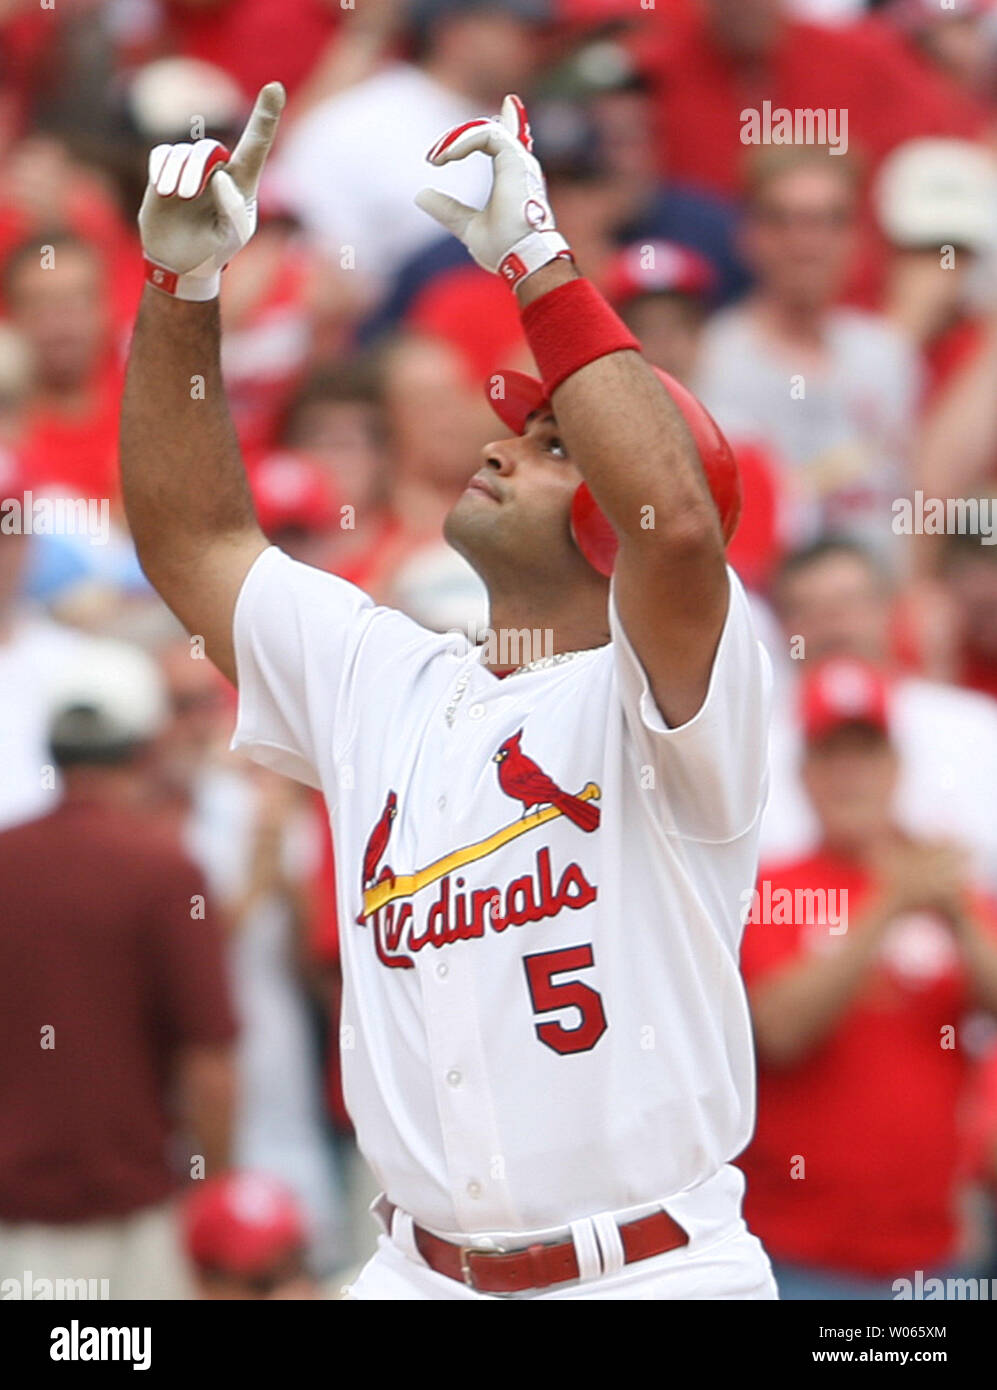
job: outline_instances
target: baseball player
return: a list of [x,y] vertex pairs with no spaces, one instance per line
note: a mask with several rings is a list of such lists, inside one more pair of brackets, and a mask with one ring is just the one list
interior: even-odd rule
[[501,427],[446,521],[446,536],[487,582],[494,634],[543,630],[555,654],[507,670],[488,665],[481,650],[426,630],[337,577],[298,563],[267,543],[255,520],[219,370],[219,273],[254,231],[257,183],[284,103],[280,84],[267,85],[233,153],[208,140],[154,149],[139,220],[149,276],[133,340],[121,430],[126,507],[143,566],[160,593],[240,691],[234,747],[325,794],[336,844],[344,983],[341,1028],[345,1091],[360,1147],[382,1186],[380,1247],[350,1289],[354,1299],[775,1298],[768,1258],[739,1215],[744,1180],[732,1163],[752,1134],[754,1081],[750,1020],[738,968],[741,894],[754,883],[758,821],[763,802],[770,672],[739,581],[724,560],[740,497],[730,452],[702,407],[643,360],[639,345],[577,268],[555,225],[521,101],[508,96],[498,117],[473,120],[444,134],[427,156],[434,167],[475,155],[492,159],[493,188],[481,211],[429,190],[418,201],[515,293],[541,380],[505,372],[487,384]]

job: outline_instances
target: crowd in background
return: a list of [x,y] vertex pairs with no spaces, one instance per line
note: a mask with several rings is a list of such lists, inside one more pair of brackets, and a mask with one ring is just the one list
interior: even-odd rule
[[[432,172],[423,157],[441,131],[519,91],[526,101],[560,231],[654,361],[697,392],[730,437],[741,467],[746,503],[729,557],[748,587],[776,670],[776,705],[760,884],[850,890],[850,924],[747,922],[744,957],[760,1066],[758,1136],[746,1156],[749,1220],[771,1252],[785,1297],[886,1296],[896,1276],[997,1271],[990,1211],[997,1184],[997,977],[989,951],[997,917],[997,547],[970,527],[901,526],[896,500],[968,498],[986,519],[997,489],[997,4],[986,0],[436,0],[177,0],[0,0],[0,499],[93,498],[89,535],[0,522],[0,1170],[0,1280],[27,1270],[112,1277],[112,1296],[319,1297],[369,1252],[376,1230],[363,1209],[377,1189],[355,1152],[337,1076],[338,957],[333,854],[319,797],[230,755],[235,695],[146,584],[128,539],[117,481],[117,421],[127,340],[144,283],[135,220],[152,145],[212,135],[231,145],[262,82],[280,78],[290,101],[260,195],[258,233],[223,275],[224,377],[262,527],[289,554],[341,575],[435,630],[482,631],[488,617],[482,583],[442,539],[441,522],[498,428],[482,386],[498,368],[532,367],[512,295],[412,203],[427,182],[479,204],[488,191],[486,159]],[[837,113],[836,140],[745,143],[742,111]]]

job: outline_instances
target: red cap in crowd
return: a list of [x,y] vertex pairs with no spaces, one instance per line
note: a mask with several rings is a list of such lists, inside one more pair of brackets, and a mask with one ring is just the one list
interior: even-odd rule
[[882,673],[870,663],[853,657],[833,657],[826,659],[804,676],[801,694],[802,723],[806,740],[812,742],[821,739],[847,725],[860,724],[876,728],[885,735],[889,735],[889,707],[888,684]]
[[220,1270],[233,1275],[250,1276],[268,1268],[281,1259],[301,1249],[306,1241],[305,1225],[297,1200],[282,1184],[266,1175],[243,1171],[208,1180],[198,1187],[185,1203],[183,1219],[187,1251],[193,1262],[203,1268]]
[[269,536],[287,528],[295,528],[310,532],[321,532],[333,526],[337,516],[337,501],[329,474],[317,461],[305,454],[289,451],[282,451],[265,456],[252,471],[251,484],[258,519],[262,530]]
[[503,362],[522,353],[525,341],[517,303],[504,281],[473,266],[461,266],[437,275],[415,297],[406,316],[406,324],[413,329],[444,341],[456,350],[465,365],[469,381],[477,382],[491,373]]
[[614,257],[608,268],[605,286],[606,296],[617,309],[635,298],[645,294],[672,292],[696,296],[712,294],[716,286],[716,273],[711,263],[698,252],[674,242],[662,240],[645,240],[629,244]]

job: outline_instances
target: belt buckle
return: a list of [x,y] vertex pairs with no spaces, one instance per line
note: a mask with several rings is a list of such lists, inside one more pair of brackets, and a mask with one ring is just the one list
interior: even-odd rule
[[466,1286],[475,1292],[481,1292],[476,1283],[474,1273],[469,1264],[468,1256],[474,1254],[485,1257],[510,1253],[506,1247],[497,1246],[486,1248],[461,1244],[458,1248],[462,1280]]

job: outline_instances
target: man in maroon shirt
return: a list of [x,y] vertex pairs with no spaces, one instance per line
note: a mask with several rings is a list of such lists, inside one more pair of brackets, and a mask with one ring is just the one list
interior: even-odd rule
[[0,1289],[3,1297],[176,1298],[190,1296],[189,1274],[180,1251],[173,1210],[181,1172],[196,1178],[217,1174],[227,1167],[234,1078],[231,1051],[235,1028],[225,983],[221,939],[194,867],[143,819],[144,752],[163,721],[164,701],[156,670],[142,653],[119,643],[99,642],[68,672],[51,725],[52,757],[62,773],[65,797],[50,813],[0,834],[0,878],[5,888],[0,919],[0,1235]]

